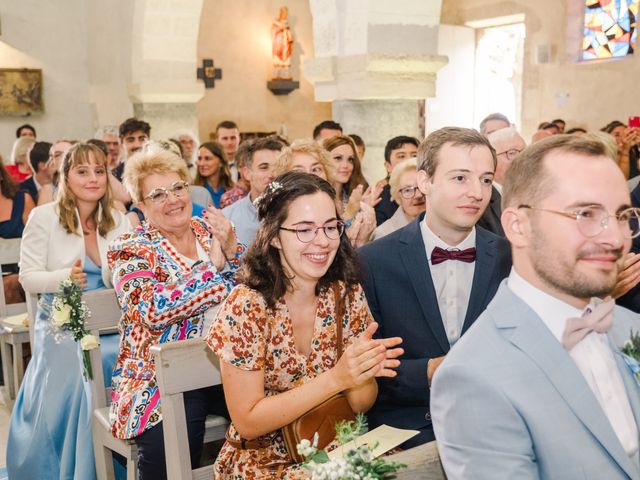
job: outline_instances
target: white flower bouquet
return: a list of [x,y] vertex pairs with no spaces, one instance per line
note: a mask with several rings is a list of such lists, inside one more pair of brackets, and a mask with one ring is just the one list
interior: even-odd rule
[[85,320],[89,317],[90,313],[86,305],[82,300],[82,291],[76,283],[68,279],[61,283],[52,303],[51,322],[58,329],[71,332],[75,341],[80,343],[82,351],[84,377],[88,380],[92,380],[93,376],[90,362],[89,351],[99,347],[100,343],[98,338],[88,332],[85,328]]
[[[317,449],[317,434],[313,440],[303,439],[297,446],[298,453],[305,457],[304,467],[310,472],[313,480],[387,480],[396,478],[396,472],[407,466],[396,462],[388,462],[381,458],[373,458],[372,450],[377,446],[360,445],[345,451],[342,458],[330,459],[326,451]],[[358,414],[355,421],[349,422],[341,422],[336,425],[336,440],[341,446],[356,439],[367,431],[367,423],[364,414]]]

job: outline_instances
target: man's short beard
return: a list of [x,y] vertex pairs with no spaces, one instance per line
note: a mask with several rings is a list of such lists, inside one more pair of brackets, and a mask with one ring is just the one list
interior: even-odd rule
[[609,285],[602,282],[596,285],[589,282],[586,278],[564,277],[550,275],[547,270],[538,266],[534,262],[534,268],[540,278],[556,290],[564,293],[576,298],[586,298],[597,297],[602,298],[611,294],[615,286],[616,278],[613,278]]

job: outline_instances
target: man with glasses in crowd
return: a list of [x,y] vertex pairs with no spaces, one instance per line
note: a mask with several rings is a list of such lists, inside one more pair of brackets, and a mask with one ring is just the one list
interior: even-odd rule
[[632,333],[640,332],[639,316],[606,300],[615,287],[622,257],[629,249],[632,237],[638,237],[638,209],[631,208],[623,174],[607,154],[603,143],[574,136],[553,136],[528,148],[512,162],[504,182],[502,224],[511,246],[514,267],[483,314],[438,369],[432,385],[432,414],[442,462],[449,480],[473,478],[606,479],[640,479],[638,420],[640,416],[640,385],[634,373],[638,363],[620,352]]
[[379,393],[375,405],[367,414],[371,427],[385,424],[400,428],[420,430],[420,434],[405,443],[404,448],[434,440],[430,410],[429,385],[434,373],[450,349],[469,328],[491,300],[501,280],[507,276],[512,263],[506,240],[475,226],[490,199],[492,181],[496,165],[495,152],[485,137],[472,129],[448,127],[432,132],[419,147],[417,185],[426,200],[426,211],[407,226],[361,248],[365,294],[372,314],[379,326],[377,333],[381,337],[402,337],[404,353],[396,378],[379,379]]
[[497,163],[490,202],[478,224],[478,225],[500,236],[504,237],[504,232],[500,220],[502,211],[501,206],[502,194],[502,186],[507,168],[517,156],[526,146],[525,141],[517,131],[514,126],[510,126],[494,131],[486,136],[496,152]]

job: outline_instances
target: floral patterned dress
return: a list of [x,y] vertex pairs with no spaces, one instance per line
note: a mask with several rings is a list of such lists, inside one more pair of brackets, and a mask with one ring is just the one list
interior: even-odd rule
[[[238,368],[250,371],[263,370],[265,395],[272,396],[299,386],[333,367],[337,361],[335,312],[336,308],[333,289],[327,288],[320,293],[315,320],[315,324],[310,353],[306,356],[298,352],[295,345],[291,320],[286,303],[281,299],[273,309],[268,308],[261,294],[245,285],[237,285],[217,312],[216,320],[205,339],[221,360]],[[242,450],[225,443],[214,465],[215,479],[220,480],[248,480],[277,478],[276,472],[285,465],[281,478],[288,479],[298,479],[309,478],[305,470],[293,463],[287,452],[280,429],[260,438],[269,440],[269,446],[262,449]],[[350,290],[345,301],[342,342],[345,348],[362,333],[373,320],[362,289],[359,285]],[[232,424],[228,433],[231,439],[239,441],[240,437]],[[344,295],[344,288],[341,284],[340,293]]]

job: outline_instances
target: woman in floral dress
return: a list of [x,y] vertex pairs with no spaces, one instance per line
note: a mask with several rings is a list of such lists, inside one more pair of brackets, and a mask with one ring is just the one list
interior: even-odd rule
[[[235,288],[220,308],[206,340],[220,358],[224,391],[232,422],[227,438],[214,467],[216,478],[222,480],[248,480],[268,478],[307,478],[306,472],[292,461],[283,442],[281,428],[339,392],[344,393],[354,412],[365,412],[372,406],[377,394],[376,376],[394,376],[402,349],[396,347],[402,339],[371,339],[378,325],[373,321],[360,285],[356,255],[347,238],[341,236],[345,229],[336,211],[334,190],[326,181],[308,173],[288,172],[272,182],[258,201],[258,215],[262,223],[256,239],[248,252],[239,279],[243,283]],[[343,355],[337,360],[336,327],[336,301],[343,304],[342,333]]]

